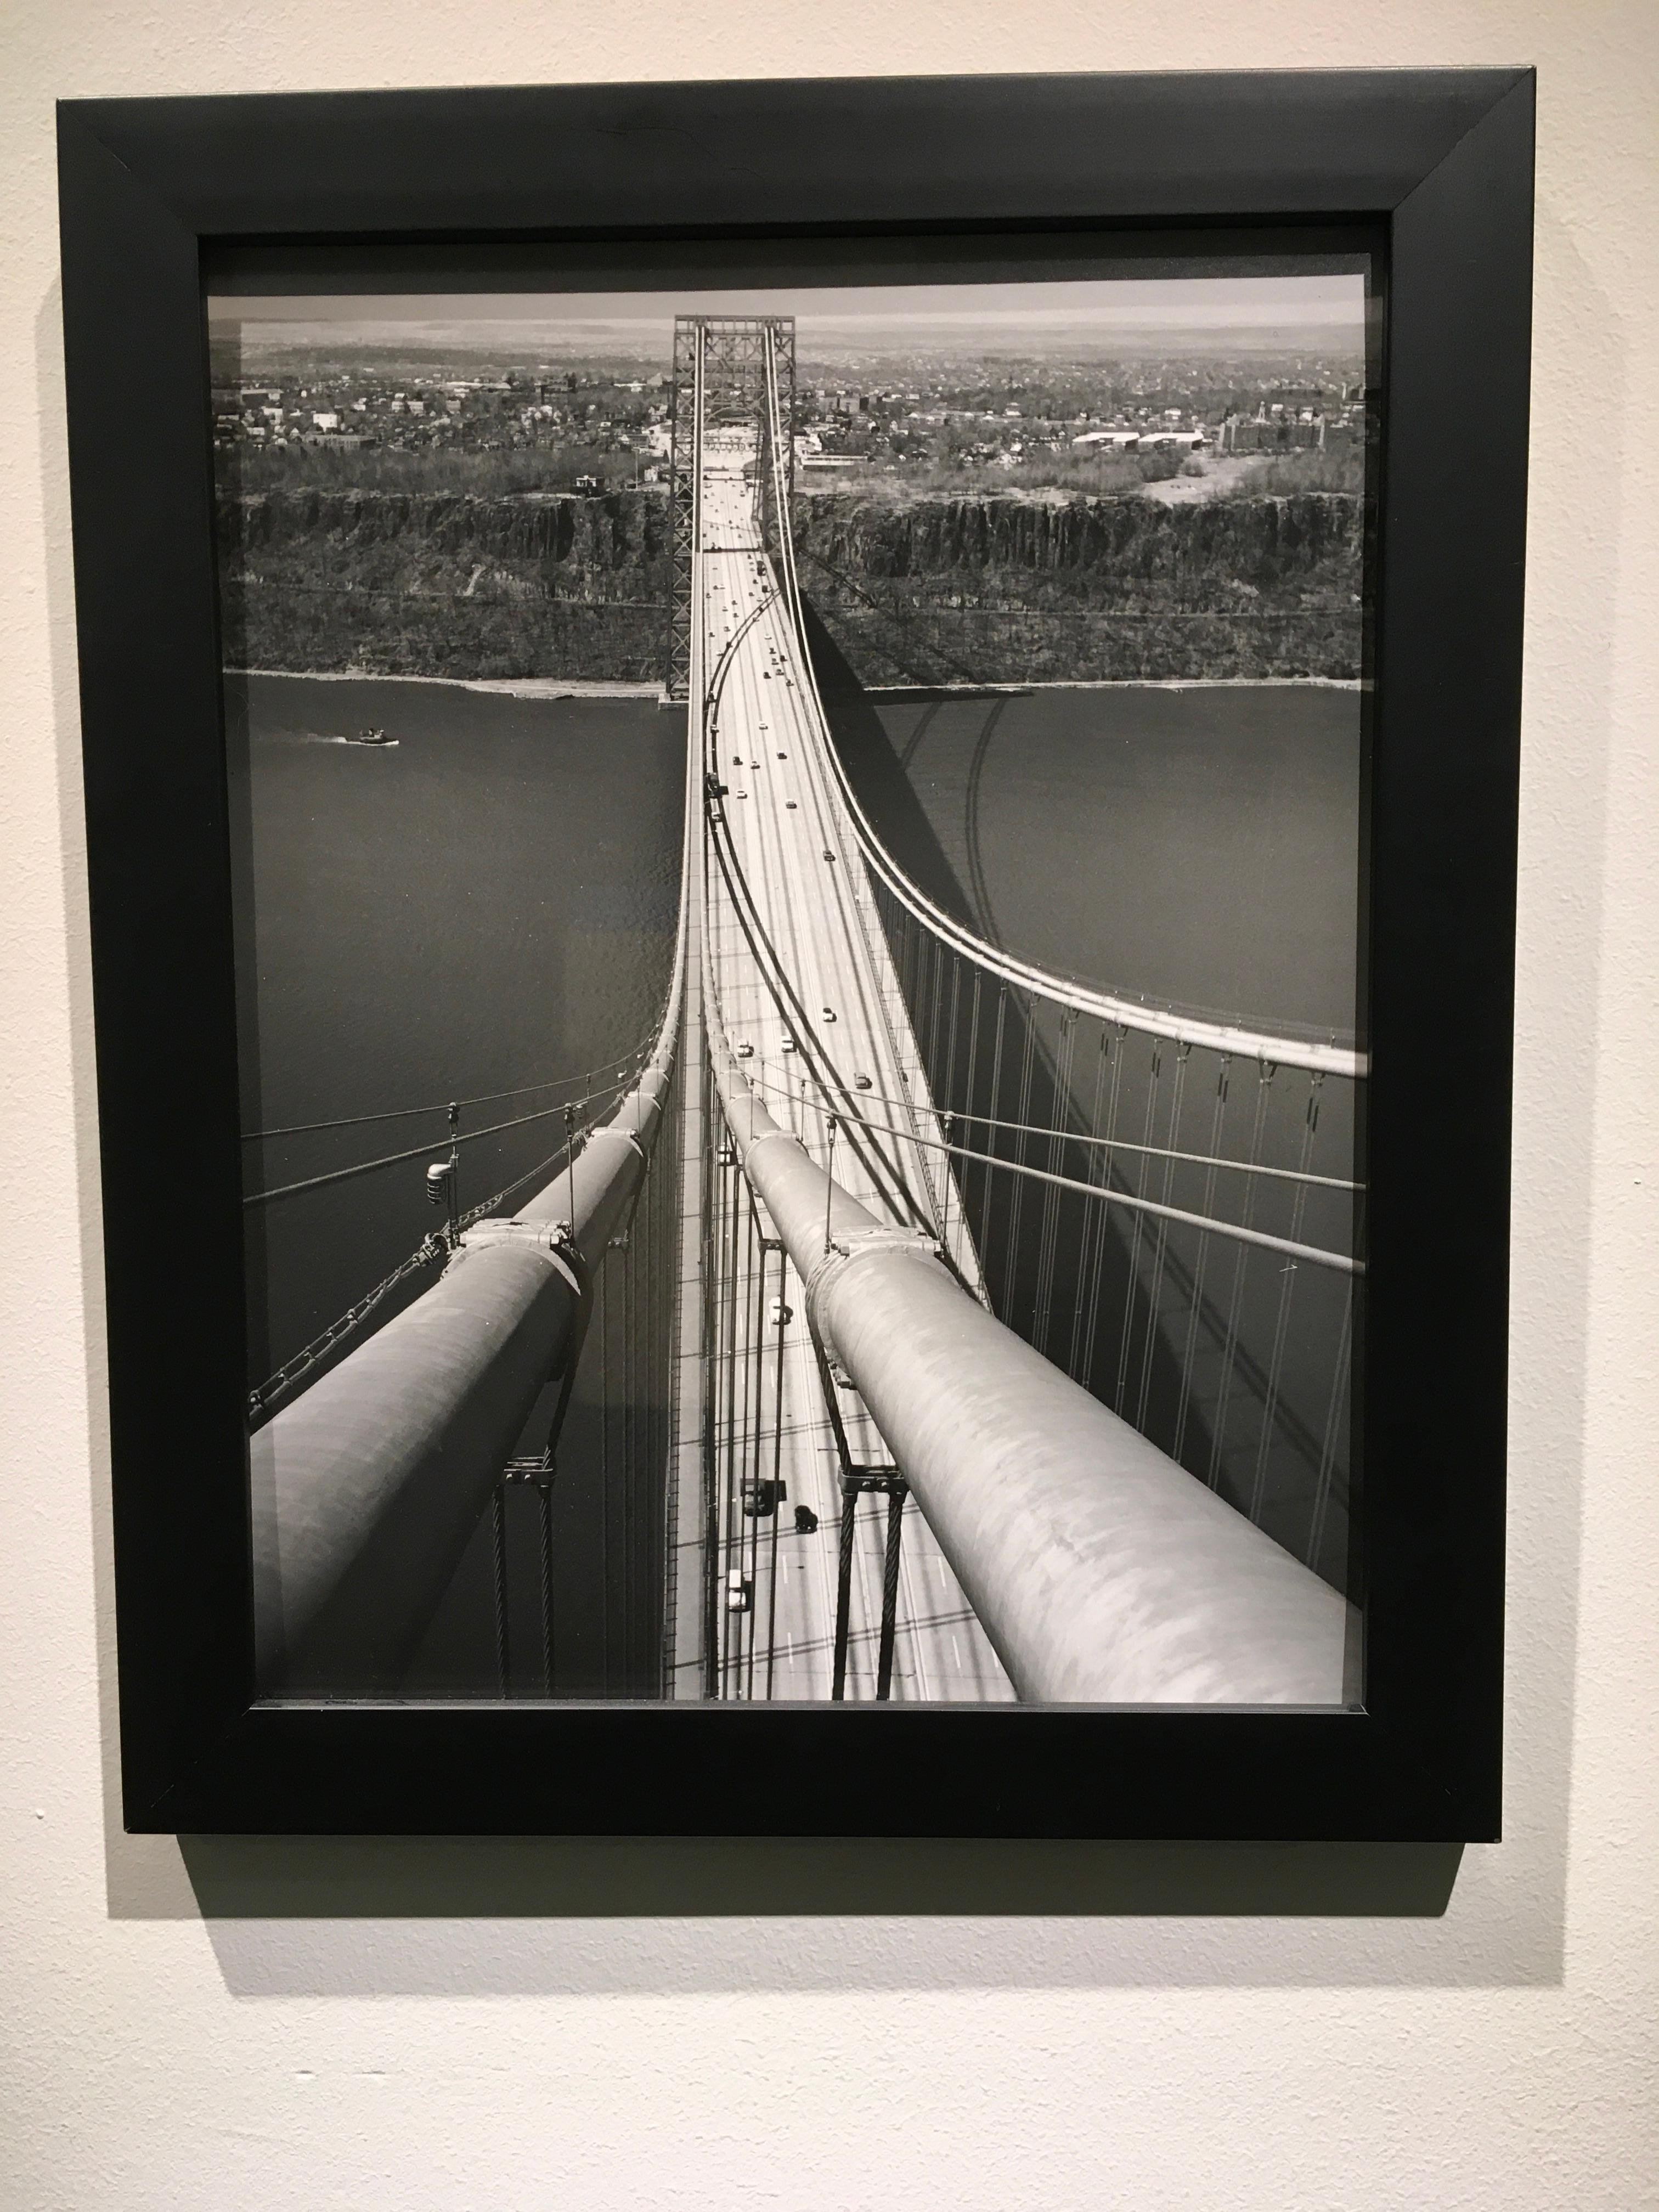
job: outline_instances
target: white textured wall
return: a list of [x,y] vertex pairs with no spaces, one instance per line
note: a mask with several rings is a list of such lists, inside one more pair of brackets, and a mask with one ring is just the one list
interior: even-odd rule
[[[11,0],[0,21],[0,1157],[5,1163],[0,1326],[0,2200],[18,2212],[656,2206],[1064,2208],[1630,2208],[1659,2202],[1655,2067],[1659,1456],[1654,1447],[1656,851],[1659,851],[1656,87],[1659,19],[1651,0],[1022,0],[578,6],[570,0]],[[52,100],[64,96],[603,77],[1527,60],[1541,66],[1537,350],[1521,927],[1507,1842],[1466,1854],[1443,1917],[1400,1916],[1437,1871],[1413,1854],[1115,1850],[221,1846],[184,1863],[171,1839],[124,1840],[111,1823],[110,1566],[92,1073],[54,228]]]

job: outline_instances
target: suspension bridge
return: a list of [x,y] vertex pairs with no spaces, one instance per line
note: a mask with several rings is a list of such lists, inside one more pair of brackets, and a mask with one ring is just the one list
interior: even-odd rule
[[[1363,1191],[1353,1169],[1365,1064],[1352,1039],[1267,1034],[1207,1013],[1151,1006],[1034,967],[976,934],[969,910],[903,867],[872,826],[826,712],[792,539],[793,325],[785,319],[681,318],[675,331],[672,592],[665,692],[687,714],[686,803],[678,926],[666,999],[635,1053],[599,1074],[447,1106],[447,1146],[404,1146],[331,1174],[425,1166],[442,1227],[249,1397],[259,1677],[271,1695],[412,1695],[422,1638],[471,1558],[498,1695],[759,1700],[1340,1704],[1358,1692],[1352,1346],[1363,1274]],[[513,1184],[462,1212],[459,1164],[470,1141],[546,1127],[556,1148]],[[598,1650],[570,1626],[575,1589],[603,1616]],[[330,1182],[329,1172],[251,1191],[252,1207]]]

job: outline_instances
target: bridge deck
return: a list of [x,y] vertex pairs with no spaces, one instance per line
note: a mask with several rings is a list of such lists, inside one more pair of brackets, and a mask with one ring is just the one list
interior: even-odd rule
[[[978,1262],[944,1158],[915,1140],[939,1134],[905,1005],[827,756],[827,738],[777,577],[760,544],[753,436],[715,428],[705,433],[696,605],[709,713],[707,758],[691,768],[726,787],[705,853],[700,949],[718,1017],[768,1109],[878,1217],[939,1236],[970,1286],[979,1287]],[[715,1163],[708,1238],[689,1212],[683,1274],[698,1269],[729,1386],[714,1393],[711,1438],[720,1507],[720,1584],[738,1566],[750,1585],[750,1610],[722,1614],[722,1694],[821,1699],[830,1694],[836,1600],[840,1463],[798,1279],[781,1250],[749,1234],[748,1200],[734,1168]],[[906,1507],[892,1694],[896,1699],[1007,1699],[1012,1689],[919,1510]],[[847,1697],[874,1696],[887,1503],[875,1494],[859,1504],[850,1616]],[[678,1694],[697,1694],[696,1662],[682,1631],[705,1540],[685,1511],[696,1480],[682,1449]],[[854,1393],[836,1391],[852,1463],[870,1469],[889,1465],[888,1450]],[[895,1125],[884,1137],[832,1126],[825,1074],[853,1088],[867,1077],[871,1119]],[[771,1478],[775,1466],[787,1495],[774,1518],[743,1515],[743,1484]],[[798,1505],[817,1516],[815,1532],[795,1532]],[[874,1103],[907,1097],[908,1111]]]

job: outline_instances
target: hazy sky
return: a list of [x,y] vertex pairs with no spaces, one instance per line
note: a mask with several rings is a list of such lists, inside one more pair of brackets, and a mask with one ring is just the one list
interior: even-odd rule
[[210,325],[219,331],[240,324],[246,341],[303,344],[419,344],[513,351],[667,353],[672,319],[677,313],[796,315],[801,353],[836,349],[912,350],[968,343],[1041,350],[1045,344],[1108,346],[1115,340],[1226,343],[1229,333],[1276,334],[1289,349],[1316,342],[1362,347],[1364,285],[1358,274],[1301,276],[1158,277],[852,287],[799,285],[769,289],[252,296],[210,298]]

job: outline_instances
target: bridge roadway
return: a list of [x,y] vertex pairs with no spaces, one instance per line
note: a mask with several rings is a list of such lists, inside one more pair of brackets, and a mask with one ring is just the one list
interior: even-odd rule
[[[694,599],[707,717],[690,702],[691,769],[707,793],[699,932],[707,1006],[770,1113],[878,1218],[938,1237],[968,1286],[980,1291],[978,1261],[948,1167],[914,1138],[940,1135],[905,1004],[826,751],[830,741],[776,574],[762,545],[754,434],[711,426],[704,434]],[[709,1238],[687,1205],[682,1277],[696,1268],[734,1386],[713,1396],[709,1460],[718,1498],[720,1605],[733,1569],[748,1585],[749,1610],[721,1613],[721,1695],[824,1699],[830,1693],[841,1496],[837,1445],[806,1324],[804,1288],[785,1255],[720,1228],[749,1204],[734,1166],[705,1164],[724,1201]],[[891,1696],[896,1700],[1003,1700],[1015,1693],[915,1501],[905,1507]],[[888,1501],[872,1493],[857,1506],[846,1697],[874,1697]],[[690,1507],[707,1477],[681,1449],[676,1694],[695,1697],[702,1686],[690,1623],[707,1539]],[[854,1391],[835,1389],[851,1463],[869,1469],[890,1466],[890,1455]],[[909,1115],[870,1103],[864,1115],[899,1127],[880,1137],[833,1120],[835,1106],[859,1099],[865,1078],[872,1101],[909,1097]],[[771,1479],[775,1465],[786,1492],[774,1519],[743,1514],[743,1485]],[[805,1506],[817,1528],[799,1533],[795,1509]]]

